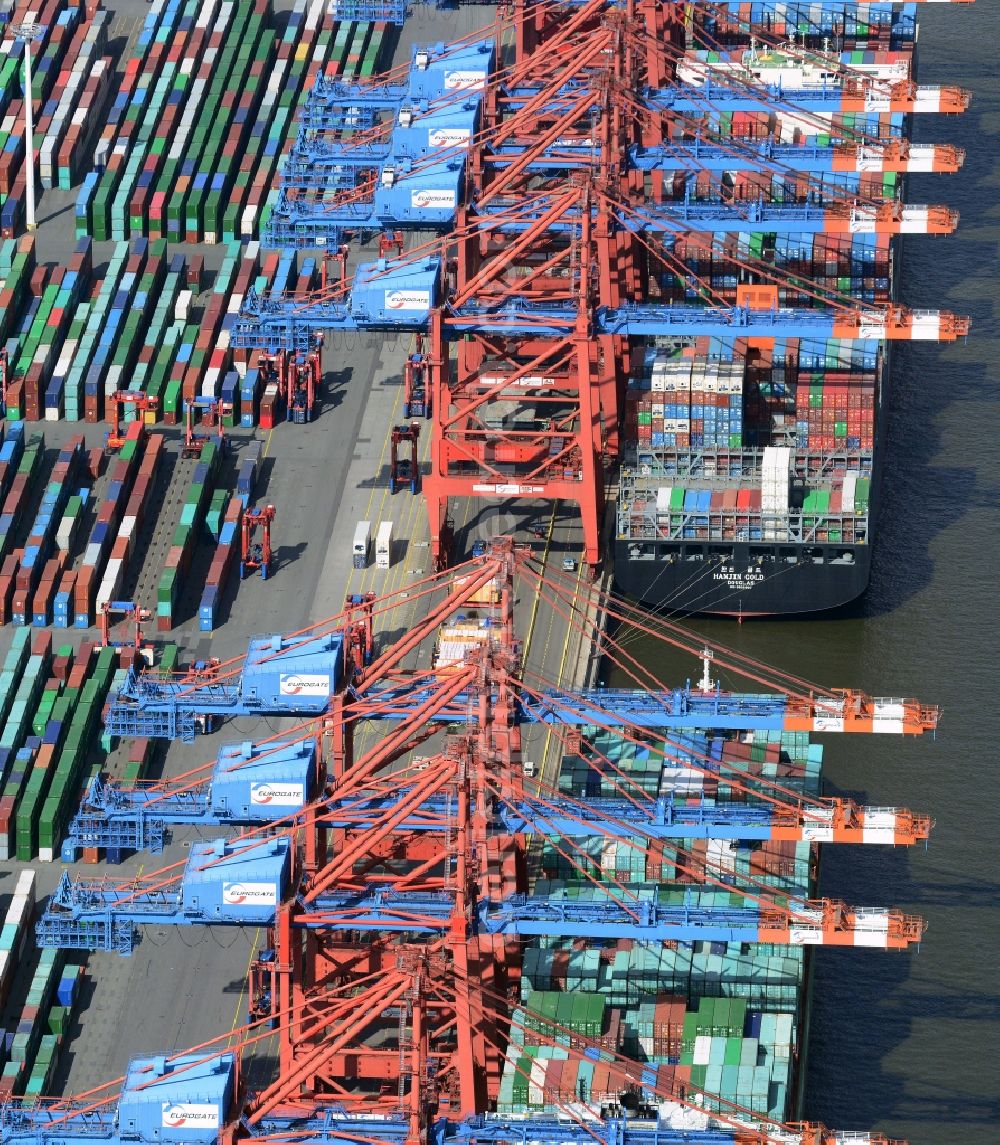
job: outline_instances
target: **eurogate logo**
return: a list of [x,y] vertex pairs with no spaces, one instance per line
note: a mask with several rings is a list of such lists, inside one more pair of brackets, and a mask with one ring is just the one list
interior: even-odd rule
[[279,676],[279,694],[286,696],[321,697],[330,696],[330,676],[326,674],[287,673]]
[[386,290],[384,304],[386,309],[399,310],[418,310],[430,308],[430,292],[426,290]]
[[486,72],[481,70],[456,70],[445,72],[444,86],[446,90],[462,89],[466,90],[480,88],[485,86]]
[[262,806],[287,807],[297,807],[302,805],[304,801],[304,785],[300,783],[273,783],[261,782],[251,784],[250,789],[251,804]]
[[429,145],[435,147],[451,146],[469,143],[471,136],[471,128],[438,128],[429,130],[428,135]]
[[204,1103],[185,1103],[163,1102],[162,1107],[162,1127],[174,1129],[217,1129],[220,1124],[219,1110],[216,1105]]
[[277,886],[272,883],[242,882],[244,883],[223,883],[222,902],[227,905],[253,906],[262,905],[277,905]]
[[431,209],[454,209],[456,205],[456,195],[453,190],[443,189],[424,189],[411,192],[411,206],[416,208]]

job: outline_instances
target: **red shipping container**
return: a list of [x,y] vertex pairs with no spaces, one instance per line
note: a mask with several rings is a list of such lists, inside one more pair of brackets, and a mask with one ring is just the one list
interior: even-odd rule
[[187,257],[186,277],[186,286],[196,294],[201,293],[204,273],[204,259],[202,255],[198,254]]
[[11,795],[0,796],[0,837],[7,841],[8,854],[13,853],[10,845],[11,835],[15,818],[15,796]]
[[93,618],[94,597],[96,589],[96,569],[89,565],[82,565],[78,572],[74,595],[75,613],[79,615],[86,614]]

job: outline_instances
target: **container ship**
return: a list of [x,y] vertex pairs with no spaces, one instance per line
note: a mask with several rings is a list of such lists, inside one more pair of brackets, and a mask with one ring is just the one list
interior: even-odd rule
[[[614,548],[614,579],[622,592],[668,611],[746,616],[805,613],[835,608],[859,597],[868,586],[884,459],[886,404],[892,397],[891,341],[858,329],[856,337],[827,336],[820,323],[802,323],[801,334],[788,322],[795,336],[662,339],[648,348],[627,389]],[[951,232],[958,216],[944,208],[908,207],[902,201],[907,172],[955,171],[963,161],[959,150],[910,144],[913,112],[963,109],[961,92],[946,109],[936,88],[925,101],[902,97],[915,80],[916,6],[826,4],[814,22],[775,18],[741,24],[737,17],[747,5],[730,4],[693,23],[677,77],[684,84],[716,83],[723,97],[687,131],[694,173],[676,172],[672,191],[691,231],[673,240],[678,266],[671,297],[755,309],[799,309],[829,315],[853,306],[862,313],[891,306],[897,297],[898,235]],[[746,223],[724,223],[724,212],[744,203]]]

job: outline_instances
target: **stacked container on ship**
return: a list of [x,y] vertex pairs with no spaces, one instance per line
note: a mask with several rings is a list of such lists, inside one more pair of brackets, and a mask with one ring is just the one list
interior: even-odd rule
[[[843,605],[863,593],[868,584],[885,449],[884,424],[891,381],[888,348],[877,323],[856,326],[859,337],[828,337],[840,314],[882,310],[895,300],[896,234],[948,232],[958,219],[954,212],[902,207],[901,184],[906,170],[954,170],[961,152],[909,145],[910,115],[896,110],[900,93],[913,78],[916,5],[809,5],[795,24],[790,5],[774,5],[766,40],[751,36],[739,18],[746,4],[698,17],[688,32],[689,51],[677,69],[678,82],[702,89],[707,81],[731,93],[689,120],[682,143],[705,146],[701,160],[664,177],[664,197],[683,205],[690,220],[711,204],[745,205],[746,224],[715,234],[709,222],[665,240],[683,270],[663,285],[672,302],[715,302],[736,307],[734,336],[652,340],[628,384],[615,551],[615,577],[619,588],[650,605],[676,610],[749,616],[817,611]],[[798,336],[740,337],[740,311],[813,310],[834,319]],[[697,43],[717,43],[722,51],[694,50]]]

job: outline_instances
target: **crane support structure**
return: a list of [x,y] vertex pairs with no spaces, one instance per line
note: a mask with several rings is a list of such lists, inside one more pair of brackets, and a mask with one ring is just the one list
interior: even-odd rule
[[205,425],[215,429],[215,437],[220,447],[225,448],[225,438],[223,418],[228,409],[227,405],[217,398],[198,396],[184,402],[185,426],[185,440],[181,455],[186,458],[200,458],[204,445],[211,438],[196,431],[196,416],[201,416]]
[[[626,1091],[655,1125],[669,1112],[690,1143],[758,1139],[828,1144],[839,1139],[820,1128],[778,1125],[691,1088],[690,1077],[668,1062],[637,1063],[620,1054],[617,1041],[565,1033],[518,995],[517,967],[536,938],[558,946],[583,939],[599,948],[625,942],[667,951],[677,943],[903,949],[920,942],[924,923],[894,908],[858,907],[810,896],[808,881],[777,888],[735,866],[742,845],[808,847],[814,842],[909,845],[926,840],[932,824],[924,815],[822,798],[805,769],[771,774],[742,749],[747,727],[784,727],[786,719],[832,719],[830,730],[861,730],[844,716],[868,714],[867,732],[885,708],[852,692],[816,694],[800,682],[716,648],[713,663],[786,693],[723,694],[709,677],[709,657],[680,630],[657,621],[657,634],[705,660],[700,689],[573,692],[525,678],[512,608],[522,576],[555,611],[565,607],[562,587],[539,579],[529,551],[505,538],[486,543],[481,558],[408,588],[425,598],[426,619],[383,648],[376,633],[402,597],[348,597],[343,612],[298,634],[254,639],[246,656],[172,679],[134,673],[113,706],[165,708],[177,722],[184,712],[293,712],[304,722],[275,741],[228,745],[207,767],[130,789],[95,779],[69,835],[72,846],[160,847],[171,827],[229,828],[231,838],[193,843],[184,864],[126,879],[62,877],[37,926],[41,946],[131,954],[147,926],[263,926],[269,938],[250,966],[249,1024],[235,1036],[243,1047],[274,1038],[279,1062],[274,1080],[246,1100],[235,1077],[240,1047],[207,1045],[185,1054],[133,1063],[116,1100],[121,1117],[150,1086],[168,1101],[205,1108],[206,1142],[310,1133],[318,1140],[350,1138],[377,1113],[378,1137],[414,1145],[432,1104],[451,1109],[438,1126],[440,1140],[466,1140],[471,1125],[502,1141],[506,1120],[485,1112],[509,1063],[504,1046],[518,1027],[584,1061],[605,1060],[612,1076],[581,1107],[596,1126],[612,1125],[611,1108]],[[92,1108],[70,1102],[4,1106],[0,1127],[69,1139],[85,1123],[91,1139],[113,1140],[119,1124],[99,1098]],[[527,712],[572,755],[599,769],[608,792],[577,797],[550,785],[523,761]],[[663,763],[655,797],[602,751],[604,732]],[[576,859],[574,880],[527,880],[522,859],[531,840]],[[922,704],[894,701],[895,732],[931,730],[936,713]],[[611,846],[643,855],[642,868],[630,877],[594,866],[592,857]],[[733,720],[733,728],[702,738],[653,714],[672,708],[694,721]],[[388,729],[364,752],[356,750],[355,729],[379,717]],[[353,1076],[354,1091],[330,1103],[325,1077]],[[425,641],[433,644],[430,667],[418,671],[404,666]],[[417,756],[444,713],[451,726],[429,755]],[[627,624],[646,625],[645,613],[608,601]],[[604,654],[622,664],[626,650],[605,633]],[[567,1100],[553,1089],[544,1100],[558,1110]],[[387,1078],[395,1101],[381,1104]]]
[[[263,580],[268,580],[272,570],[273,551],[271,544],[271,527],[277,512],[273,505],[248,509],[243,512],[241,523],[241,539],[240,580],[259,570]],[[255,538],[259,529],[260,539]]]
[[[451,232],[410,252],[385,244],[379,264],[360,266],[353,279],[304,299],[249,295],[233,336],[235,346],[297,349],[318,329],[426,331],[421,367],[434,423],[429,471],[423,481],[435,568],[451,559],[450,499],[520,497],[579,505],[587,566],[599,565],[606,466],[619,457],[624,391],[643,345],[653,338],[708,339],[759,349],[783,341],[952,341],[968,333],[968,319],[947,313],[912,313],[894,305],[880,274],[841,268],[813,282],[784,254],[769,254],[756,238],[812,244],[811,236],[840,236],[855,249],[902,234],[951,235],[959,219],[952,208],[903,203],[897,173],[958,171],[965,158],[960,147],[909,143],[907,116],[964,113],[971,98],[962,88],[914,83],[906,51],[916,37],[912,21],[878,23],[879,48],[859,61],[846,24],[819,27],[805,10],[788,26],[813,28],[811,43],[784,42],[785,11],[734,9],[713,22],[694,4],[686,26],[643,2],[633,8],[584,0],[548,11],[528,0],[515,4],[515,60],[503,68],[487,39],[412,51],[409,64],[374,85],[325,80],[317,88],[273,223],[288,243],[442,228]],[[720,279],[775,291],[772,305],[746,308],[728,286],[707,286],[673,250],[685,237],[722,253]],[[841,294],[843,281],[870,277],[864,299]],[[496,415],[494,406],[516,400],[521,416]]]
[[159,407],[159,399],[148,395],[144,391],[117,390],[106,397],[107,419],[111,428],[106,436],[105,443],[107,449],[113,451],[121,448],[126,439],[121,431],[121,415],[124,407],[131,406],[141,418],[148,411],[156,411]]

